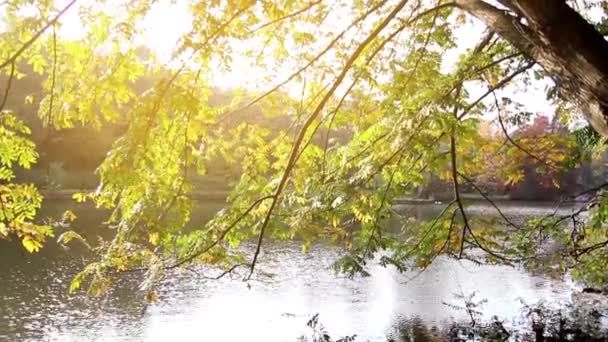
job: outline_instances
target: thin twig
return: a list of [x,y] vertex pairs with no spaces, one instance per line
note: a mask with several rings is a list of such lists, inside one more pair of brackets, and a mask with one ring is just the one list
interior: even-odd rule
[[[454,204],[456,200],[452,200],[435,218],[429,227],[422,236],[413,247],[409,249],[409,250],[405,255],[406,258],[410,256],[426,239],[430,234],[436,227],[439,221],[445,214]],[[458,210],[454,210],[451,217],[450,226],[450,232],[454,220],[455,214]]]
[[207,279],[214,280],[218,280],[224,277],[229,274],[233,273],[238,267],[245,267],[250,265],[243,263],[238,263],[240,264],[235,264],[233,265],[228,269],[224,271],[217,275],[218,276],[212,277],[205,276],[202,278]]
[[[53,48],[53,65],[51,79],[50,97],[49,104],[48,112],[47,117],[48,115],[48,120],[47,125],[49,130],[48,132],[49,138],[51,133],[50,131],[51,129],[53,110],[55,90],[56,79],[57,59],[57,44],[56,29],[54,24],[53,26],[52,38]],[[48,136],[47,139],[48,142]]]
[[252,34],[262,29],[275,24],[297,16],[309,10],[323,1],[321,0],[317,0],[311,2],[306,6],[298,10],[285,15],[281,17],[264,23],[252,29],[249,33]]
[[4,109],[5,105],[6,105],[9,94],[15,74],[15,62],[11,63],[11,67],[8,80],[7,79],[7,84],[4,93],[2,101],[0,104],[0,114]]
[[497,110],[498,121],[502,131],[508,141],[515,147],[523,152],[530,157],[551,169],[555,171],[560,171],[553,166],[548,164],[546,161],[527,150],[513,139],[508,132],[502,118],[502,112],[496,95],[494,91],[492,91],[496,108]]
[[[363,74],[363,72],[359,72],[355,77],[347,89],[330,115],[331,115],[331,119],[328,126],[327,131],[325,138],[323,151],[323,157],[321,175],[321,180],[324,181],[325,179],[325,174],[326,160],[329,137],[333,124],[339,110],[345,102],[346,98],[350,93],[359,80]],[[408,26],[406,25],[402,25],[394,31],[384,40],[382,42],[367,59],[364,65],[368,66],[371,62],[384,48],[387,44],[391,41],[401,32]],[[309,142],[311,141],[314,134],[319,127],[321,122],[316,128],[311,135]],[[306,148],[305,146],[303,150]]]
[[275,197],[271,195],[260,198],[253,203],[236,219],[225,229],[221,233],[218,238],[204,248],[188,256],[183,259],[178,261],[172,265],[167,267],[167,269],[170,269],[178,267],[193,260],[199,256],[207,252],[212,248],[216,246],[220,242],[221,242],[226,235],[243,219],[256,207],[264,201]]
[[[391,174],[391,175],[383,193],[382,198],[379,205],[375,215],[374,225],[373,223],[372,227],[372,231],[368,239],[365,250],[362,257],[367,257],[373,240],[375,239],[376,232],[378,232],[378,235],[381,235],[381,228],[379,224],[380,216],[381,212],[384,207],[388,193],[393,185],[394,177],[396,173],[400,168],[396,167]],[[403,155],[402,154],[396,163],[397,167],[401,160]]]
[[488,194],[483,191],[482,189],[477,186],[474,181],[463,174],[459,172],[458,171],[458,175],[471,185],[485,200],[491,204],[507,224],[513,227],[513,228],[520,229],[520,227],[516,225],[507,217],[493,200],[489,198]]
[[472,103],[468,106],[465,109],[459,116],[458,119],[460,120],[489,95],[496,90],[503,87],[517,76],[530,69],[535,63],[534,62],[530,62],[519,68],[509,75],[501,80],[495,85],[490,86],[486,92],[480,96]]
[[362,15],[349,24],[349,26],[343,30],[336,36],[332,40],[325,48],[303,66],[298,69],[284,80],[262,94],[258,96],[243,106],[238,108],[238,110],[233,110],[223,114],[219,121],[224,121],[234,113],[240,111],[250,108],[258,103],[265,98],[293,80],[317,62],[335,46],[342,38],[349,31],[355,26],[381,7],[387,2],[384,0],[374,6],[368,10]]

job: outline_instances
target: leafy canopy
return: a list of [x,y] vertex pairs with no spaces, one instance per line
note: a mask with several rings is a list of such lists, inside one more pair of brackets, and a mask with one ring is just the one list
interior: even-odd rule
[[[15,167],[29,168],[39,158],[27,127],[6,103],[34,102],[49,131],[79,126],[100,127],[121,122],[126,128],[97,170],[101,181],[95,192],[75,194],[76,201],[90,201],[111,211],[106,223],[115,231],[113,238],[92,247],[98,256],[72,281],[72,292],[86,281],[91,294],[104,293],[119,272],[144,268],[148,276],[142,288],[148,291],[166,270],[196,262],[211,264],[231,272],[239,265],[253,272],[266,239],[302,241],[304,252],[316,240],[330,241],[346,251],[337,268],[348,273],[366,273],[366,261],[382,250],[380,263],[400,268],[425,267],[441,254],[487,262],[516,263],[547,267],[556,263],[562,271],[573,267],[584,280],[604,283],[603,266],[608,256],[603,248],[608,204],[599,200],[592,219],[571,229],[557,223],[565,219],[555,216],[519,225],[466,216],[459,194],[460,185],[472,183],[479,170],[479,155],[501,151],[502,146],[479,146],[484,139],[478,128],[485,114],[512,122],[527,121],[506,85],[524,92],[536,82],[547,82],[541,69],[496,34],[485,32],[464,42],[456,35],[473,22],[465,13],[446,1],[321,1],[188,1],[191,28],[177,40],[169,62],[163,62],[153,52],[144,56],[137,46],[144,29],[142,23],[155,1],[92,1],[10,0],[2,4],[2,30],[0,34],[0,70],[4,76],[0,123],[0,232],[4,237],[19,239],[30,252],[37,251],[53,232],[50,226],[33,223],[42,198],[35,186],[13,181]],[[404,223],[399,232],[386,229],[396,197],[411,194],[431,175],[442,177],[452,185],[455,199],[437,218],[425,223]],[[205,174],[210,163],[217,161],[238,165],[243,174],[232,185],[225,208],[203,226],[185,229],[193,211],[192,176]],[[214,81],[240,64],[256,71],[242,78],[256,80],[255,87],[244,88],[235,83],[230,105],[211,105]],[[11,81],[31,76],[31,72],[43,76],[44,95],[13,99]],[[234,122],[246,110],[260,110],[267,118],[288,117],[290,129],[271,129],[262,123]],[[525,146],[511,145],[513,157],[505,171],[508,182],[518,182]],[[535,258],[547,238],[565,242],[552,260]],[[61,33],[69,15],[78,19],[82,34],[77,38],[64,37]],[[550,148],[562,142],[545,138],[552,167],[561,167],[565,152]],[[564,116],[576,121],[577,113],[555,96],[548,96]],[[141,78],[154,79],[153,85],[140,92],[135,85]],[[71,233],[60,238],[64,242],[82,237]],[[602,1],[589,2],[581,8],[597,8]],[[253,248],[240,248],[243,241],[253,241]]]

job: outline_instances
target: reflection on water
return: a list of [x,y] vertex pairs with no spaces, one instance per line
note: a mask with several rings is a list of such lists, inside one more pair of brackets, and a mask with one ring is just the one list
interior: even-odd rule
[[[467,321],[467,313],[447,307],[443,302],[453,302],[455,292],[467,293],[477,289],[476,297],[488,299],[482,308],[484,321],[493,316],[518,318],[522,307],[519,298],[530,304],[542,300],[552,303],[569,301],[573,284],[568,280],[558,281],[528,274],[521,270],[498,266],[477,266],[469,262],[440,258],[426,272],[401,274],[392,269],[373,266],[369,278],[344,279],[333,274],[331,267],[339,252],[323,246],[317,246],[304,256],[296,243],[269,244],[262,256],[261,270],[275,274],[272,279],[259,279],[250,283],[251,288],[237,279],[205,280],[206,270],[178,271],[161,286],[159,293],[161,300],[143,310],[143,299],[136,289],[136,275],[126,276],[109,295],[101,299],[88,298],[81,294],[68,296],[67,289],[70,280],[84,263],[81,252],[77,247],[67,251],[51,243],[38,255],[28,255],[11,244],[0,241],[0,339],[26,341],[246,341],[294,341],[310,332],[304,323],[317,312],[325,327],[336,337],[358,334],[357,341],[426,341],[453,321]],[[102,215],[84,207],[78,207],[81,230],[103,234],[97,227]],[[201,221],[217,208],[219,204],[204,204],[199,212]],[[410,337],[428,335],[426,339]],[[429,205],[425,210],[438,210]]]

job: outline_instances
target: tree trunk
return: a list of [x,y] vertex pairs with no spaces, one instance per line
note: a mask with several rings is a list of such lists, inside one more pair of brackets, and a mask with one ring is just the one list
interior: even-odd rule
[[456,5],[482,21],[487,26],[538,63],[554,80],[559,87],[561,96],[567,100],[576,103],[594,129],[604,137],[608,137],[608,41],[590,24],[562,0],[498,0],[507,10],[500,9],[481,0],[455,0]]

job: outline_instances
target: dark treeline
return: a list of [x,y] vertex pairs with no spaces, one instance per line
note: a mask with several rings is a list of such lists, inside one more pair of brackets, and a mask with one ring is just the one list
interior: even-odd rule
[[[115,141],[127,131],[127,122],[110,123],[105,121],[98,127],[77,124],[70,128],[56,129],[43,120],[38,112],[38,104],[44,95],[42,84],[44,77],[35,73],[29,65],[25,64],[19,68],[24,71],[25,76],[12,81],[11,96],[7,99],[6,108],[14,112],[31,130],[31,138],[36,145],[39,156],[37,163],[29,170],[17,169],[17,180],[23,182],[32,182],[44,189],[88,189],[95,188],[99,181],[96,171]],[[297,126],[297,117],[285,115],[264,116],[260,108],[255,105],[241,110],[232,111],[223,124],[226,130],[232,129],[243,123],[260,126],[274,132],[285,131],[289,134],[295,134]],[[207,163],[206,174],[202,176],[190,171],[189,175],[197,190],[208,191],[227,191],[231,182],[236,180],[241,171],[239,166],[227,162],[221,158],[214,158]],[[229,105],[236,96],[230,91],[215,89],[209,100],[209,105],[218,107]],[[158,80],[151,77],[143,77],[134,82],[132,86],[136,93],[142,94],[156,85]],[[0,77],[0,82],[6,82],[5,77]]]

